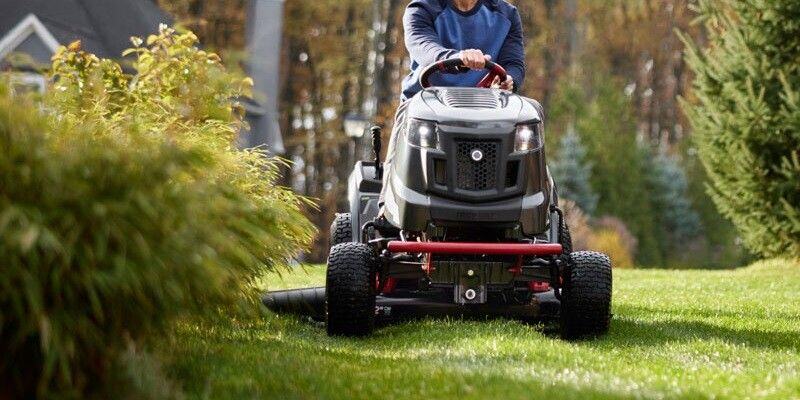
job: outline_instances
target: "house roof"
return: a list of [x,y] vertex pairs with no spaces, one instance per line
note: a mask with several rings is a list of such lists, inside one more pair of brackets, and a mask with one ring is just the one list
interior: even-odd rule
[[172,23],[171,19],[151,0],[0,0],[0,38],[5,37],[30,15],[34,15],[54,38],[61,44],[65,45],[80,39],[84,49],[104,58],[119,58],[124,50],[131,46],[130,36],[144,36],[156,32],[160,23]]
[[[143,37],[158,30],[159,23],[171,25],[172,21],[152,0],[0,0],[0,71],[8,66],[4,56],[12,52],[20,52],[32,57],[33,61],[13,65],[14,70],[31,69],[48,63],[58,45],[65,45],[80,39],[83,49],[103,58],[120,58],[123,51],[131,46],[130,36]],[[280,54],[281,21],[283,0],[255,0],[253,11],[248,23],[258,28],[249,32],[249,49],[253,56],[270,62],[262,62],[250,71],[256,83],[255,92],[259,94],[260,101],[251,100],[246,103],[250,131],[243,135],[241,144],[245,147],[266,145],[272,153],[283,153],[284,149],[277,116],[277,60]]]

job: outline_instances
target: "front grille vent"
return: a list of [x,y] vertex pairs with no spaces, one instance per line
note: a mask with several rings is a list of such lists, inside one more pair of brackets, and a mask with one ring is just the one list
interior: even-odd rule
[[[462,190],[479,191],[492,189],[496,188],[498,168],[497,164],[500,141],[478,140],[472,140],[470,141],[457,141],[456,162],[456,182],[457,188]],[[474,151],[480,151],[482,157],[477,162],[473,156]]]
[[518,178],[520,161],[511,161],[507,163],[505,183],[506,188],[508,188],[516,186]]
[[463,89],[453,88],[449,88],[443,91],[442,101],[449,107],[457,108],[480,109],[494,109],[499,108],[500,102],[496,93],[494,90],[477,89],[467,88]]

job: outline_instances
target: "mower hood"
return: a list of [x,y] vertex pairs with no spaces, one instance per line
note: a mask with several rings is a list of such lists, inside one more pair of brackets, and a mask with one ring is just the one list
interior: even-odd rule
[[531,100],[506,90],[496,89],[452,87],[434,87],[421,91],[418,95],[411,99],[409,114],[412,118],[434,121],[440,124],[467,127],[485,127],[489,125],[499,128],[506,125],[510,128],[519,123],[534,123],[542,121],[542,117]]

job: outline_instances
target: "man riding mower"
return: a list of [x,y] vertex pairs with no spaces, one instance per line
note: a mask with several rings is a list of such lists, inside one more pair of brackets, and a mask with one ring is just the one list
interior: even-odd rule
[[[536,311],[536,293],[551,292],[560,302],[560,321],[563,334],[568,337],[603,334],[609,327],[611,296],[611,267],[608,257],[595,252],[572,252],[568,227],[557,205],[557,195],[545,162],[542,111],[537,102],[504,90],[485,87],[497,77],[504,82],[508,73],[499,65],[486,60],[487,76],[477,88],[431,86],[430,79],[434,74],[461,74],[468,70],[461,58],[443,60],[425,68],[418,79],[422,89],[405,104],[405,118],[393,159],[384,172],[380,159],[357,162],[349,181],[350,213],[339,214],[331,226],[332,244],[328,261],[326,288],[326,318],[328,334],[361,336],[372,332],[376,315],[376,297],[400,300],[399,304],[449,305],[467,312],[511,315],[522,306]],[[378,131],[374,132],[376,157],[380,151]],[[382,190],[382,211],[378,202]]]
[[516,8],[502,0],[413,0],[404,15],[406,42],[412,61],[412,72],[403,82],[403,99],[396,118],[385,164],[380,161],[381,143],[380,128],[373,128],[374,160],[357,162],[348,182],[349,213],[338,214],[331,227],[331,247],[327,267],[326,289],[315,288],[289,293],[277,293],[264,302],[289,304],[293,298],[325,299],[324,313],[329,335],[362,336],[372,333],[377,318],[407,312],[418,315],[446,314],[494,315],[529,318],[558,316],[564,337],[594,336],[606,332],[609,327],[612,279],[609,258],[597,252],[572,252],[569,230],[558,206],[558,197],[545,160],[543,111],[538,102],[513,93],[524,78],[524,59],[520,21]]

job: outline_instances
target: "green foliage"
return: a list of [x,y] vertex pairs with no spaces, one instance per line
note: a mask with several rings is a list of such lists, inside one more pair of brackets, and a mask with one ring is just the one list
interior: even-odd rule
[[259,150],[237,151],[234,140],[241,121],[234,100],[246,90],[250,83],[224,70],[216,56],[197,49],[195,36],[165,28],[131,50],[135,75],[128,75],[113,61],[101,60],[80,50],[79,43],[58,51],[52,68],[56,83],[42,106],[0,92],[0,251],[4,262],[0,280],[0,346],[5,350],[0,365],[0,394],[15,397],[119,397],[115,367],[124,348],[159,333],[172,321],[183,316],[256,303],[255,281],[264,270],[284,262],[309,242],[314,231],[299,209],[305,201],[274,185],[279,165]]
[[697,7],[709,33],[709,46],[702,50],[690,44],[686,60],[696,75],[693,94],[697,97],[682,104],[693,126],[699,153],[710,179],[709,191],[720,212],[736,226],[748,248],[761,255],[800,255],[800,61],[800,3],[794,0],[701,0]]
[[550,162],[549,167],[558,188],[560,198],[573,200],[588,216],[593,215],[597,205],[598,197],[594,192],[590,183],[592,175],[592,165],[587,159],[587,151],[583,144],[579,135],[574,129],[569,129],[561,138],[555,160]]
[[594,92],[588,92],[571,83],[562,82],[553,104],[551,126],[567,126],[570,119],[574,121],[575,127],[581,134],[587,149],[587,159],[592,165],[591,189],[599,196],[595,215],[614,216],[622,220],[639,242],[636,256],[638,265],[661,265],[664,259],[659,246],[658,230],[655,223],[647,165],[649,153],[641,149],[636,140],[636,123],[632,115],[630,99],[626,97],[620,85],[607,76],[600,74],[593,79]]
[[688,241],[700,234],[700,223],[699,216],[692,207],[691,201],[688,195],[688,184],[685,172],[676,157],[660,152],[651,159],[653,194],[653,204],[659,212],[659,226],[668,240],[663,250],[670,252],[679,249]]
[[693,207],[697,212],[700,220],[701,230],[701,236],[692,241],[688,252],[683,252],[683,259],[684,265],[695,265],[699,267],[726,268],[737,265],[744,265],[751,261],[749,253],[737,237],[737,232],[732,223],[728,220],[721,216],[717,208],[707,192],[708,177],[694,147],[688,147],[693,145],[693,140],[686,140],[683,144],[687,147],[682,156],[683,166],[687,176],[688,186],[687,192]]

